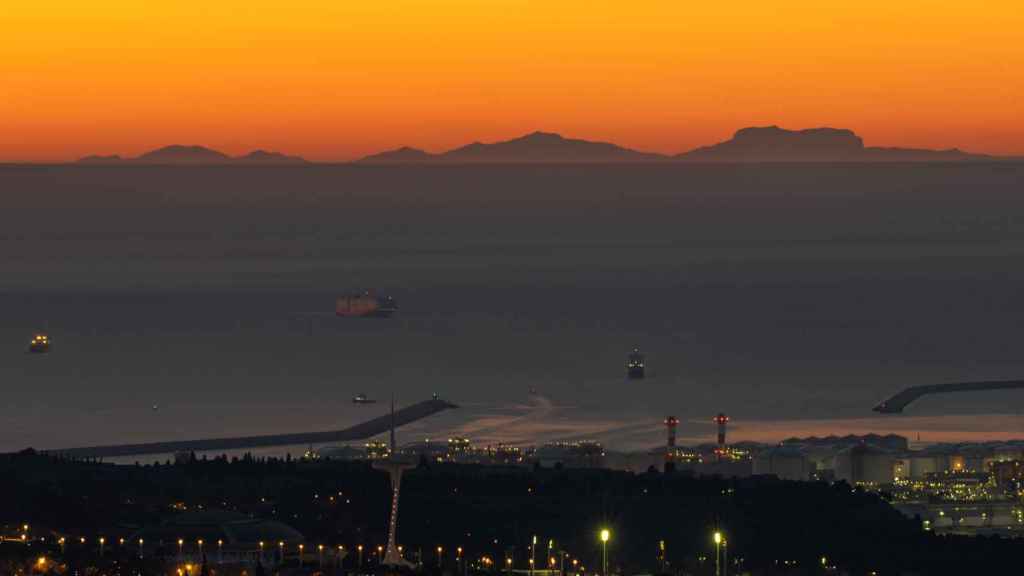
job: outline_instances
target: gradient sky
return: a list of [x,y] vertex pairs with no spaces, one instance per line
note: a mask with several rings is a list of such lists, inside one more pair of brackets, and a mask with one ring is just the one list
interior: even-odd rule
[[405,144],[436,150],[476,140],[502,139],[539,129],[661,152],[676,152],[727,138],[739,126],[773,124],[794,128],[828,125],[853,128],[871,145],[958,147],[979,152],[1024,154],[1024,13],[1018,0],[871,0],[824,2],[820,0],[734,0],[726,2],[563,0],[294,0],[287,2],[260,0],[52,0],[48,2],[7,2],[0,13],[0,160],[61,161],[92,153],[132,155],[168,143],[197,143],[238,154],[262,146],[321,160],[342,160]]

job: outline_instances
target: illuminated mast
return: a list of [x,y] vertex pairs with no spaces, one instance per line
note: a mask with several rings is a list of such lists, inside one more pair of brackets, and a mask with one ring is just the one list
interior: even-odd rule
[[403,470],[415,467],[410,463],[403,461],[398,457],[395,433],[395,403],[393,395],[391,406],[390,451],[387,459],[375,461],[372,466],[388,472],[392,486],[392,493],[391,508],[388,529],[388,541],[381,565],[400,567],[412,567],[412,564],[402,558],[396,543],[398,508],[401,478]]

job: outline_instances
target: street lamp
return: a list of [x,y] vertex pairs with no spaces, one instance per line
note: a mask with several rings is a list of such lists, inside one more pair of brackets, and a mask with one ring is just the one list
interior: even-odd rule
[[201,560],[203,556],[203,546],[204,542],[202,538],[197,540],[199,557]]
[[383,546],[379,545],[377,546],[378,556],[378,564],[382,564],[383,562],[383,553],[384,549]]
[[321,569],[323,566],[323,557],[324,545],[320,544],[318,546],[318,562]]
[[438,559],[438,563],[439,569],[442,565],[442,559],[443,547],[438,545],[437,550]]
[[180,538],[178,539],[179,555],[179,560],[183,558],[183,546],[184,540]]
[[363,561],[363,546],[364,545],[360,544],[357,546],[358,556],[358,565],[360,569],[362,569]]
[[531,576],[533,576],[534,567],[535,563],[535,550],[537,542],[537,536],[533,534],[530,550],[530,556],[531,556],[529,564],[530,568],[529,572]]
[[300,567],[303,566],[304,556],[304,544],[299,543],[298,547],[299,551],[299,563]]
[[716,576],[721,576],[720,561],[720,549],[723,539],[722,533],[719,531],[715,531],[713,535],[713,540],[715,544],[716,549],[716,553],[715,572]]
[[144,539],[140,538],[138,541],[139,549],[139,555],[140,559],[143,558],[143,551]]
[[222,550],[223,542],[222,538],[217,540],[218,552],[218,564],[222,564],[223,563],[223,559]]
[[602,576],[607,576],[608,571],[607,566],[607,543],[610,539],[610,531],[606,528],[601,530],[600,535],[600,539],[602,543],[602,563],[603,567]]
[[104,548],[105,540],[104,536],[99,538],[100,552],[100,553],[101,558],[104,554]]

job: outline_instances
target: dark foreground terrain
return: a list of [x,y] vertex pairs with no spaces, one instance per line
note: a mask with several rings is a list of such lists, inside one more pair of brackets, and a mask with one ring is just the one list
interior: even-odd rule
[[[537,559],[545,562],[549,540],[553,540],[552,557],[564,552],[570,564],[573,558],[588,572],[599,572],[601,550],[597,535],[602,527],[610,528],[609,569],[617,573],[711,574],[714,569],[713,531],[718,527],[727,535],[731,573],[776,574],[814,574],[837,570],[851,573],[910,574],[980,573],[988,567],[1012,566],[1024,551],[1023,542],[993,538],[938,537],[922,530],[919,523],[900,515],[881,499],[844,484],[783,482],[768,477],[733,480],[651,472],[641,475],[599,470],[491,468],[422,463],[403,479],[399,537],[407,558],[422,561],[424,571],[439,572],[439,547],[442,571],[502,572],[508,557],[517,569],[526,569],[533,535],[538,535]],[[364,569],[374,569],[377,546],[385,543],[389,490],[387,478],[364,462],[222,459],[150,466],[126,466],[58,461],[30,453],[0,458],[0,522],[6,525],[5,538],[29,524],[32,543],[3,542],[1,571],[12,573],[45,555],[52,565],[64,565],[69,573],[87,573],[88,566],[104,566],[103,573],[173,573],[178,550],[173,537],[155,549],[151,541],[142,560],[132,543],[138,534],[153,534],[152,527],[197,510],[230,510],[291,525],[305,537],[306,550],[343,545],[350,551],[365,546]],[[357,571],[359,559],[351,553],[340,570]],[[236,569],[207,569],[207,573],[236,573]],[[106,543],[101,560],[98,542],[102,535]],[[658,552],[661,540],[666,544],[663,558]]]

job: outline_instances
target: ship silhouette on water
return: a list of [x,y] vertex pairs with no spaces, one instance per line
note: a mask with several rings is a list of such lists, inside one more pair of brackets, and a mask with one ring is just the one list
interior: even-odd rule
[[398,305],[394,298],[377,294],[371,291],[344,294],[336,299],[336,317],[370,317],[385,318],[390,317],[398,311]]
[[35,333],[31,339],[27,350],[31,353],[41,354],[49,352],[51,341],[47,334],[41,333]]
[[362,393],[358,393],[353,397],[352,402],[355,404],[371,404],[376,403],[376,400],[369,398],[366,394]]
[[638,348],[634,348],[632,352],[627,356],[626,369],[628,378],[633,379],[643,379],[645,376],[645,356],[640,352]]

